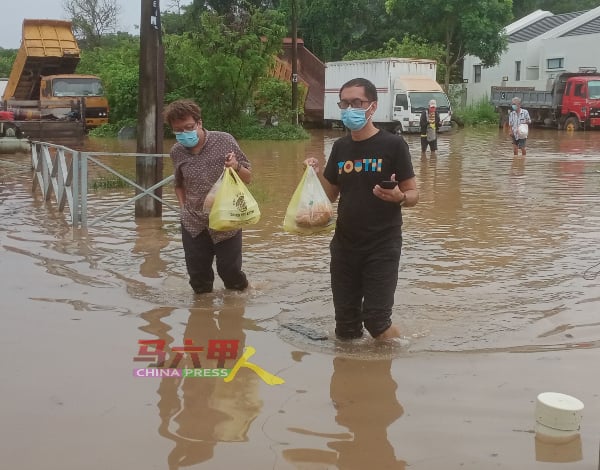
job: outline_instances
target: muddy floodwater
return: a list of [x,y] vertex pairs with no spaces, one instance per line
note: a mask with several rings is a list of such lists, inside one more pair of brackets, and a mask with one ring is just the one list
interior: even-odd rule
[[[404,210],[404,242],[393,318],[403,328],[404,340],[401,344],[378,344],[367,338],[354,342],[335,341],[328,267],[330,234],[302,237],[281,230],[286,207],[303,172],[302,161],[311,155],[324,161],[341,130],[312,131],[310,140],[298,142],[239,142],[253,164],[254,181],[249,187],[258,200],[262,214],[259,223],[244,230],[244,268],[252,287],[245,293],[227,291],[218,279],[213,293],[196,297],[188,286],[177,212],[166,205],[161,219],[135,219],[131,204],[102,219],[134,194],[132,189],[118,184],[98,166],[89,166],[88,221],[100,220],[86,230],[71,228],[68,216],[33,188],[29,154],[0,155],[0,418],[0,467],[13,470],[200,469],[381,470],[598,469],[600,438],[600,132],[565,132],[531,129],[526,157],[513,157],[509,136],[495,128],[456,130],[440,136],[438,157],[421,158],[419,136],[407,136],[421,196],[418,206]],[[536,397],[543,392],[561,392],[584,402],[580,430],[551,436],[536,432]],[[140,377],[137,370],[151,367],[160,358],[152,351],[164,344],[165,368],[232,369],[244,350],[253,354],[229,382],[218,376]],[[88,139],[85,151],[135,152],[134,141]],[[129,157],[105,156],[102,161],[127,176],[135,175],[135,161]],[[236,353],[219,366],[215,344],[238,344]],[[175,203],[172,185],[163,190],[166,202]],[[288,329],[290,323],[306,327],[309,334]],[[268,385],[269,377],[284,383]],[[165,177],[172,168],[166,159]]]

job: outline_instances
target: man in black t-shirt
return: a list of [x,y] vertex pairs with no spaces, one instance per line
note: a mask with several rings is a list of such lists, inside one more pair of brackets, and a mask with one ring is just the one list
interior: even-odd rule
[[[402,336],[399,328],[390,321],[397,283],[402,241],[402,207],[411,207],[417,204],[419,197],[408,145],[402,137],[376,128],[372,119],[377,109],[377,92],[374,84],[363,78],[356,78],[344,84],[339,93],[342,122],[351,132],[334,143],[323,174],[323,185],[331,201],[340,197],[336,230],[330,245],[331,257],[330,268],[337,337],[345,339],[360,338],[363,333],[363,325],[375,339],[389,339]],[[318,159],[309,157],[305,163],[319,170]],[[384,189],[382,181],[398,181],[392,189]]]

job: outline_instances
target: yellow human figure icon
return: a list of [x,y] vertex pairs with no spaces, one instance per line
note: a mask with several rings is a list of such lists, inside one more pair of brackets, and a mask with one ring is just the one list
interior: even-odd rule
[[232,368],[228,376],[224,378],[224,382],[231,382],[241,367],[246,367],[254,371],[263,381],[269,385],[276,385],[285,383],[285,380],[264,370],[255,364],[246,361],[257,352],[254,347],[248,346],[244,348],[244,352]]

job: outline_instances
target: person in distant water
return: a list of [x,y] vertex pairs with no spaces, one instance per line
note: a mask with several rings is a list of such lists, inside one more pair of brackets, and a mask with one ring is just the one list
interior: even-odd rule
[[437,149],[437,134],[441,126],[441,120],[439,111],[437,109],[436,101],[432,99],[429,102],[429,107],[421,113],[420,121],[422,157],[425,157],[427,148],[429,146],[431,153],[431,157],[435,157]]
[[203,210],[204,201],[215,182],[219,179],[224,167],[230,167],[237,172],[243,182],[247,184],[251,181],[251,165],[235,140],[229,133],[206,130],[203,126],[200,107],[192,100],[177,100],[166,107],[164,111],[164,119],[174,132],[177,142],[172,148],[170,154],[174,166],[175,190],[181,209],[182,239],[190,285],[197,294],[212,292],[214,277],[212,265],[215,257],[217,272],[227,289],[242,291],[248,287],[248,281],[242,269],[242,230],[224,231],[215,231],[208,228],[208,215]]
[[[378,101],[376,86],[365,78],[355,78],[343,84],[339,92],[341,119],[350,133],[335,141],[323,172],[322,184],[331,202],[340,197],[335,233],[330,244],[330,274],[336,325],[334,334],[341,339],[353,339],[362,337],[364,327],[374,339],[387,340],[401,337],[400,328],[391,321],[394,296],[397,285],[402,242],[402,209],[415,206],[420,199],[408,145],[403,137],[378,129],[373,123],[373,116],[377,110]],[[311,156],[304,161],[318,172],[320,162]],[[394,181],[387,190],[384,181]]]
[[513,146],[513,152],[514,156],[518,156],[518,150],[521,149],[522,156],[526,156],[526,143],[528,135],[528,126],[531,122],[529,112],[521,107],[521,99],[515,96],[512,100],[511,109],[508,120]]

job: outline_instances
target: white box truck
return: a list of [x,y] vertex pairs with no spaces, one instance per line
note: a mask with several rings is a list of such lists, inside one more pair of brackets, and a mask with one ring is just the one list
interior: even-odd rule
[[339,108],[337,104],[339,100],[339,92],[342,85],[353,78],[366,78],[376,86],[378,97],[378,107],[373,119],[377,126],[393,132],[420,133],[420,116],[422,111],[427,108],[430,100],[435,98],[442,122],[441,132],[451,129],[451,107],[449,99],[436,79],[437,61],[428,59],[396,58],[384,58],[347,61],[329,62],[325,64],[324,120],[326,125],[336,124],[342,126]]

